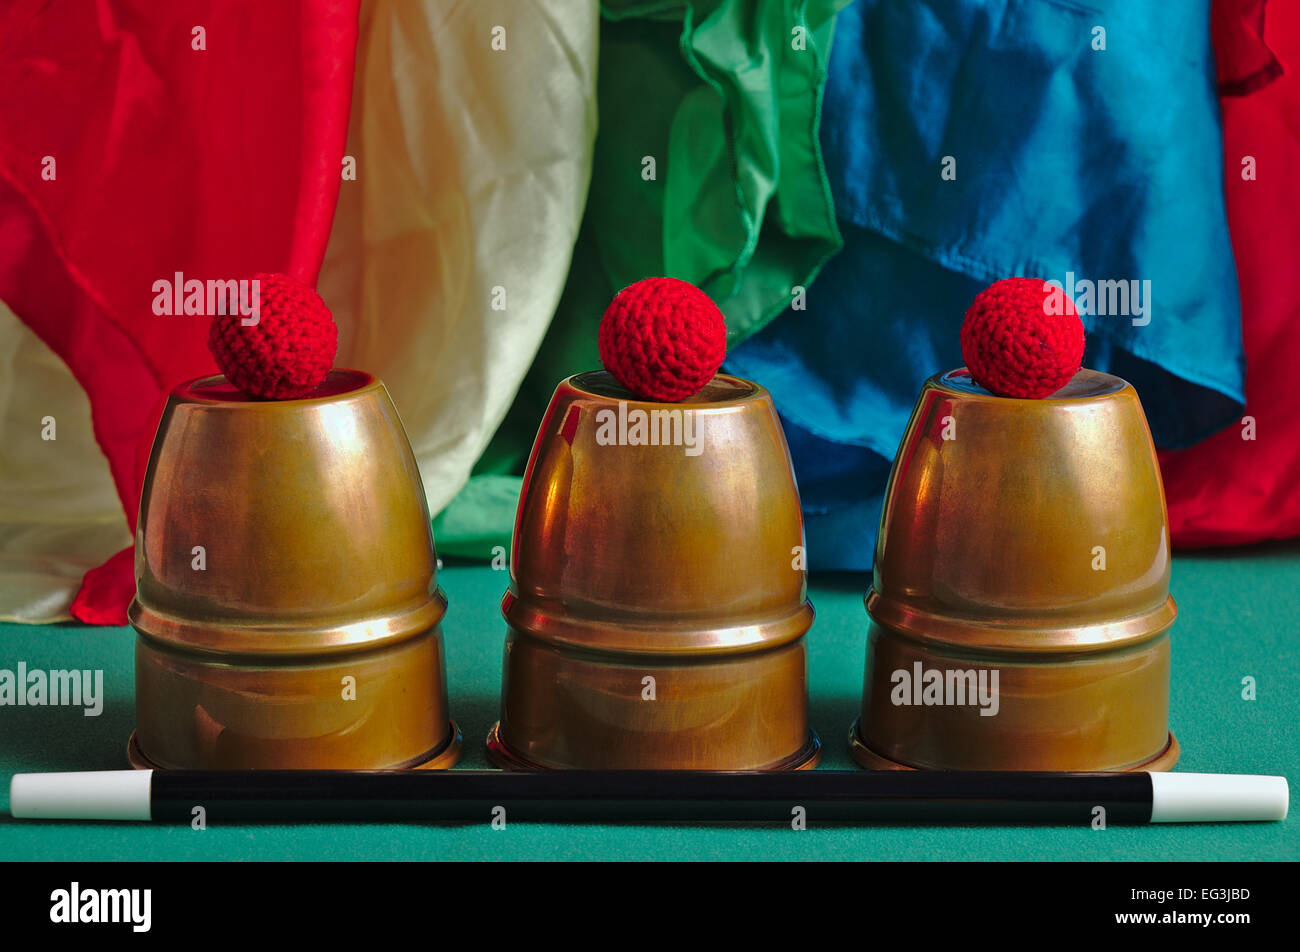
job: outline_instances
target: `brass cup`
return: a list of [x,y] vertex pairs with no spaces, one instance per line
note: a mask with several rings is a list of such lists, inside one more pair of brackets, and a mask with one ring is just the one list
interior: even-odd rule
[[[1150,432],[1135,389],[1117,377],[1085,369],[1047,400],[1010,399],[987,394],[964,369],[932,377],[921,391],[890,475],[866,606],[870,617],[862,717],[850,732],[851,751],[862,766],[877,768],[1086,771],[1172,768],[1179,749],[1168,729],[1170,627],[1177,611],[1169,594],[1170,546],[1164,494]],[[970,675],[983,671],[988,688],[998,674],[996,714],[992,703],[969,703]]]
[[400,419],[382,383],[366,373],[336,369],[309,399],[264,402],[246,398],[219,376],[197,379],[174,389],[165,406],[145,478],[136,539],[137,594],[128,613],[138,634],[136,653],[137,728],[127,753],[135,766],[188,769],[345,769],[449,766],[459,757],[460,735],[448,714],[440,625],[447,603],[435,580],[436,561],[422,483]]
[[501,605],[507,623],[501,719],[489,735],[489,754],[499,766],[523,768],[758,770],[815,765],[820,745],[808,725],[805,635],[813,619],[802,560],[803,522],[785,438],[768,393],[749,381],[720,374],[696,396],[676,404],[638,401],[602,371],[569,377],[558,386],[536,436],[521,495],[513,541],[510,586]]

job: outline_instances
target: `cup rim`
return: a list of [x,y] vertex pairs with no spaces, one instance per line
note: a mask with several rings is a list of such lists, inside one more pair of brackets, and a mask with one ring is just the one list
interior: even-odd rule
[[[630,407],[664,409],[674,408],[696,410],[722,409],[733,408],[767,400],[769,396],[765,388],[751,380],[726,373],[717,373],[705,387],[720,383],[735,388],[737,392],[732,396],[716,400],[699,400],[694,395],[675,402],[649,400],[637,397],[625,388],[606,370],[598,369],[583,372],[566,377],[560,385],[587,399],[624,403]],[[606,390],[593,389],[591,382],[598,377],[597,382],[608,385]]]
[[[1076,403],[1106,399],[1133,387],[1129,382],[1115,375],[1087,368],[1081,368],[1067,384],[1055,393],[1041,398],[1027,398],[1000,396],[985,389],[976,383],[969,368],[964,366],[935,374],[926,382],[934,387],[964,398],[1025,404],[1043,404]],[[1073,388],[1080,392],[1064,392]]]
[[128,620],[139,637],[172,650],[215,660],[239,657],[268,659],[319,658],[371,651],[412,639],[441,624],[447,612],[447,597],[436,581],[427,595],[394,607],[386,613],[371,613],[360,616],[269,618],[262,615],[233,614],[222,617],[184,618],[170,609],[155,606],[137,592],[128,606]]
[[[379,385],[378,378],[368,372],[344,368],[332,368],[320,388],[305,396],[289,399],[260,399],[249,396],[240,391],[221,373],[205,375],[181,383],[172,388],[170,395],[172,399],[187,403],[234,408],[276,406],[297,406],[323,403],[357,395],[373,389]],[[204,388],[221,388],[221,393],[204,394]]]

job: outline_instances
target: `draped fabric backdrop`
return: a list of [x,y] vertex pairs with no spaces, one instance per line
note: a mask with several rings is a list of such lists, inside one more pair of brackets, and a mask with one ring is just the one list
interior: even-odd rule
[[597,5],[595,1],[495,0],[453,4],[440,0],[377,0],[364,4],[348,152],[357,161],[357,179],[344,182],[319,288],[341,328],[338,363],[379,373],[395,400],[417,457],[432,513],[440,512],[466,484],[473,466],[503,419],[549,325],[564,285],[587,194],[596,128]]
[[[477,466],[472,484],[440,518],[440,544],[480,556],[509,538],[518,472],[555,381],[595,364],[595,327],[612,292],[642,274],[667,273],[706,284],[725,304],[732,348],[727,366],[768,386],[782,414],[800,484],[813,567],[868,569],[889,465],[923,379],[961,363],[957,332],[966,306],[985,283],[1012,274],[1150,282],[1147,314],[1090,314],[1088,365],[1117,372],[1139,387],[1158,445],[1196,447],[1163,453],[1174,545],[1229,544],[1300,535],[1300,424],[1288,413],[1289,365],[1300,353],[1300,293],[1291,264],[1300,250],[1295,216],[1300,135],[1295,126],[1300,34],[1297,5],[1238,0],[1178,4],[1104,0],[1088,5],[1042,0],[858,0],[838,14],[827,82],[824,66],[831,8],[788,4],[785,23],[820,23],[807,59],[788,62],[762,16],[729,17],[727,3],[606,4],[600,89],[602,124],[589,204],[565,298],[509,416]],[[730,48],[748,89],[767,83],[799,90],[767,126],[805,145],[783,151],[809,161],[780,164],[782,180],[804,184],[778,191],[747,217],[759,245],[778,252],[737,258],[726,275],[758,289],[811,284],[801,306],[755,320],[747,295],[708,285],[709,273],[685,271],[678,243],[698,241],[671,211],[670,195],[694,195],[696,221],[719,221],[749,164],[769,155],[742,126],[753,110],[738,109],[726,86],[693,85],[700,31],[714,49]],[[824,238],[845,248],[819,268],[802,269],[778,213],[797,194],[810,222],[820,222],[824,206],[813,200],[828,179],[836,216]],[[639,155],[673,155],[678,130],[704,128],[686,117],[711,108],[725,118],[706,127],[724,143],[691,142],[692,153],[728,157],[710,176],[689,160],[660,166],[661,182],[639,182],[625,173]],[[1258,179],[1241,177],[1245,153],[1259,159]],[[945,155],[957,161],[953,180],[939,178]],[[1257,422],[1253,440],[1242,440],[1244,413]]]
[[1246,367],[1244,412],[1230,427],[1193,447],[1161,455],[1174,544],[1191,547],[1232,545],[1300,536],[1300,417],[1293,411],[1295,368],[1300,359],[1300,148],[1300,4],[1257,0],[1218,0],[1214,23],[1223,111],[1223,154],[1228,215],[1240,287]]
[[1221,143],[1207,0],[1166,4],[1095,0],[1087,5],[1036,0],[858,0],[838,17],[822,120],[824,152],[845,246],[809,291],[806,311],[789,310],[731,354],[727,366],[768,386],[784,419],[805,508],[810,568],[870,569],[888,471],[922,383],[931,375],[963,365],[958,334],[965,310],[982,287],[999,278],[1022,274],[1063,283],[1137,282],[1142,314],[1130,296],[1082,311],[1089,339],[1084,365],[1117,374],[1135,384],[1158,445],[1187,445],[1238,419],[1244,392],[1237,286],[1224,206]]
[[[869,568],[884,482],[916,394],[925,376],[961,364],[957,330],[969,301],[989,281],[1020,272],[1064,280],[1150,281],[1146,315],[1091,313],[1088,365],[1117,372],[1138,386],[1159,445],[1184,447],[1221,430],[1212,453],[1165,454],[1174,540],[1179,546],[1295,535],[1293,435],[1280,399],[1258,410],[1269,424],[1253,444],[1238,438],[1244,399],[1289,385],[1284,363],[1297,349],[1285,330],[1298,298],[1279,271],[1298,246],[1281,209],[1296,208],[1293,184],[1279,172],[1298,138],[1286,125],[1292,100],[1265,86],[1282,68],[1261,38],[1263,0],[1217,0],[1212,24],[1209,0],[1177,5],[1106,0],[1088,6],[1044,0],[858,0],[834,17],[830,5],[759,5],[743,18],[727,3],[608,3],[602,28],[601,125],[589,203],[565,297],[510,413],[478,464],[471,484],[438,520],[442,548],[482,556],[508,540],[520,471],[547,399],[560,377],[596,364],[594,338],[601,310],[618,287],[646,274],[667,273],[701,283],[725,304],[732,346],[727,368],[765,383],[782,413],[803,497],[812,565],[821,568]],[[722,231],[733,196],[768,196],[745,213],[758,253],[736,256],[720,274],[686,268],[700,257],[682,250]],[[790,253],[831,206],[815,199],[829,188],[836,220],[821,225],[824,242],[845,248],[822,266]],[[1248,134],[1240,113],[1254,119],[1252,148],[1270,148],[1266,182],[1242,182],[1236,138]],[[776,315],[748,307],[753,290],[807,285],[806,299]],[[778,114],[747,107],[734,90],[760,87],[792,89]],[[781,30],[804,15],[815,28],[803,59],[787,56]],[[775,154],[783,189],[747,193],[747,173]],[[730,63],[743,80],[733,86],[694,71],[703,63]],[[1215,86],[1215,56],[1234,76],[1221,89],[1227,112],[1226,145]],[[627,173],[645,155],[668,157],[650,183]],[[1297,36],[1289,9],[1275,12],[1269,35]],[[784,148],[766,148],[747,121],[774,132]],[[805,218],[798,238],[783,224],[796,206]],[[690,227],[670,199],[691,195]],[[939,177],[946,155],[956,162],[953,180]],[[1239,302],[1233,243],[1245,279]],[[1251,378],[1246,382],[1242,335],[1250,349]],[[707,174],[697,156],[720,157]]]
[[[88,397],[63,361],[5,306],[0,302],[0,619],[7,621],[48,622],[68,619],[70,604],[85,575],[132,541],[106,458],[95,440]],[[42,419],[54,418],[56,441],[42,440]]]
[[[87,397],[94,440],[106,458],[127,527],[133,532],[143,472],[164,396],[175,383],[216,369],[206,349],[207,319],[154,315],[154,282],[180,272],[191,279],[240,279],[261,271],[285,271],[314,284],[337,198],[353,71],[357,1],[155,3],[148,0],[17,0],[0,12],[0,298],[67,366]],[[0,584],[3,617],[35,621],[67,616],[66,581],[122,539],[98,492],[77,493],[102,465],[90,456],[84,406],[64,377],[33,364],[3,390],[5,510],[5,567],[19,567]],[[128,548],[87,576],[71,612],[82,621],[121,624],[134,583]],[[56,439],[32,446],[46,416],[56,418]],[[85,516],[85,536],[70,528]]]
[[[240,278],[281,269],[315,284],[328,237],[331,247],[318,285],[341,330],[338,364],[372,371],[387,383],[403,416],[435,512],[456,495],[509,405],[559,301],[585,200],[595,131],[596,2],[389,0],[218,3],[157,4],[103,0],[94,6],[68,1],[18,4],[0,20],[0,85],[11,93],[0,105],[0,296],[72,370],[71,374],[2,307],[0,337],[16,374],[1,381],[0,617],[33,622],[65,618],[81,575],[131,539],[143,470],[164,393],[179,380],[216,370],[205,348],[207,319],[153,316],[153,281],[181,272],[191,278]],[[134,584],[129,547],[87,578],[71,611],[82,621],[122,624]],[[41,441],[40,419],[58,418],[57,441]],[[57,177],[43,182],[41,158],[57,158]],[[105,456],[121,504],[104,492]]]
[[1150,280],[1149,322],[1092,313],[1087,361],[1136,383],[1161,446],[1162,456],[1175,545],[1231,544],[1300,535],[1300,423],[1290,411],[1291,365],[1300,354],[1300,183],[1300,5],[1250,0],[1181,3],[1043,0],[493,0],[186,0],[13,0],[0,9],[0,459],[0,620],[121,622],[133,587],[130,543],[143,470],[164,394],[177,382],[215,369],[205,347],[207,318],[155,316],[153,282],[171,278],[236,279],[279,269],[318,285],[340,328],[339,364],[375,372],[391,389],[421,467],[441,553],[487,557],[507,546],[523,464],[547,400],[561,377],[597,366],[595,326],[614,291],[642,277],[665,273],[701,284],[727,313],[731,369],[766,384],[783,416],[801,488],[813,568],[868,568],[889,463],[922,379],[960,363],[957,330],[967,303],[986,282],[1018,272],[1059,279]]
[[472,481],[434,523],[440,551],[482,557],[507,548],[523,469],[540,418],[557,383],[568,375],[599,367],[595,329],[614,292],[644,277],[667,274],[699,285],[717,301],[726,316],[729,346],[735,346],[787,308],[801,289],[807,289],[841,244],[818,136],[819,116],[836,13],[849,0],[605,0],[600,31],[599,130],[585,214],[563,296],[539,352],[506,419],[475,466]]

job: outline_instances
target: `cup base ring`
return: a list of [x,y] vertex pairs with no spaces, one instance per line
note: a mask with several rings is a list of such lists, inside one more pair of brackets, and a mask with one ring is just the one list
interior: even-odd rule
[[[365,769],[410,769],[427,770],[446,769],[455,765],[460,759],[463,748],[463,734],[453,718],[449,723],[450,732],[447,740],[440,746],[405,763]],[[139,744],[137,731],[133,731],[128,742],[126,752],[128,762],[133,769],[142,770],[163,770],[174,769],[157,764],[144,753]]]
[[[554,768],[534,761],[511,749],[501,736],[501,726],[498,720],[489,732],[486,743],[488,758],[494,766],[505,770],[528,771],[546,771],[570,768]],[[805,744],[793,755],[767,767],[759,768],[762,772],[811,769],[817,766],[821,756],[821,743],[816,731],[809,729]]]
[[[861,738],[859,730],[860,718],[854,720],[849,732],[848,740],[851,755],[860,767],[870,770],[908,770],[931,769],[937,770],[943,768],[920,768],[891,759],[870,748]],[[1178,761],[1180,754],[1180,747],[1174,735],[1170,731],[1166,745],[1161,752],[1143,762],[1120,769],[1116,772],[1161,772],[1171,770]]]

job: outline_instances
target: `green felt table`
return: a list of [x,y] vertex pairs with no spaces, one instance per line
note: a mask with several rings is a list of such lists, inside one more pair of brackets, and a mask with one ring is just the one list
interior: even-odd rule
[[[731,825],[558,825],[511,823],[507,827],[376,824],[210,826],[205,831],[138,824],[23,822],[8,818],[8,778],[14,772],[121,768],[134,720],[131,629],[0,625],[0,668],[103,668],[106,702],[100,717],[85,717],[80,708],[0,707],[0,858],[19,860],[263,860],[308,859],[414,860],[466,859],[795,860],[1292,860],[1300,858],[1300,816],[1274,824],[1084,828],[885,827],[751,827]],[[1300,758],[1300,632],[1300,545],[1284,544],[1217,554],[1181,553],[1174,559],[1173,592],[1181,610],[1173,632],[1171,724],[1182,745],[1181,771],[1292,774]],[[487,566],[448,566],[438,577],[451,603],[444,629],[452,709],[467,740],[461,768],[485,768],[483,739],[497,715],[504,629],[498,609],[506,575]],[[812,721],[825,744],[821,769],[853,767],[844,741],[859,704],[866,626],[862,599],[866,575],[815,575],[809,588],[818,615],[809,636]],[[1242,699],[1242,678],[1256,678],[1257,699]]]

